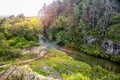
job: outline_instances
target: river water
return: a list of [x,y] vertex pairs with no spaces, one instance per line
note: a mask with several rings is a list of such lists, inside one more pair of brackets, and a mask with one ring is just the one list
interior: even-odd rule
[[120,64],[115,63],[106,59],[101,58],[88,55],[74,48],[59,46],[60,45],[55,45],[55,43],[51,43],[47,41],[40,38],[39,37],[39,41],[40,45],[48,47],[53,47],[57,49],[65,52],[70,56],[75,59],[86,63],[92,66],[97,65],[99,65],[105,69],[110,70],[108,71],[113,71],[117,73],[120,73]]

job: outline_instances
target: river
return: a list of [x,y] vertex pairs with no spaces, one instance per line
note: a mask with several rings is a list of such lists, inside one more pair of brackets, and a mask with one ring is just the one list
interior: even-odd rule
[[53,44],[55,43],[51,43],[46,40],[41,39],[41,38],[40,36],[39,41],[40,45],[48,47],[53,47],[57,49],[65,52],[70,56],[75,59],[86,63],[92,66],[97,65],[99,65],[105,69],[110,70],[108,71],[113,71],[117,73],[120,73],[120,65],[111,61],[110,61],[106,59],[101,58],[88,55],[82,52],[81,51],[74,48],[60,46],[58,45]]

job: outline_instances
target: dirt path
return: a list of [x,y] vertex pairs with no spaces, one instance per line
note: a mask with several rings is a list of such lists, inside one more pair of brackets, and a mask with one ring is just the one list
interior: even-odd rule
[[15,62],[14,64],[20,65],[23,64],[21,65],[25,64],[38,60],[45,56],[48,51],[44,50],[42,50],[41,52],[40,50],[38,57],[33,59],[24,60],[24,61]]
[[[46,47],[40,46],[39,47],[33,47],[28,49],[24,49],[22,50],[22,55],[24,55],[24,54],[35,53],[38,54],[38,57],[34,58],[34,59],[28,59],[28,60],[20,61],[18,62],[16,61],[14,62],[14,65],[18,65],[18,66],[23,65],[35,61],[35,60],[38,60],[40,59],[46,55],[46,53],[49,52],[46,50]],[[5,64],[0,66],[0,68],[8,67],[8,69],[6,71],[3,71],[4,73],[2,73],[0,74],[0,80],[6,80],[11,75],[12,72],[14,72],[15,69],[13,68],[13,70],[11,69],[11,66],[10,67],[8,66],[9,64]],[[9,70],[11,70],[9,71]],[[10,68],[10,69],[9,69]]]
[[39,54],[41,50],[45,50],[48,49],[44,46],[36,46],[36,47],[24,48],[22,51],[22,55],[29,53],[35,53]]
[[[30,62],[32,62],[41,58],[45,56],[47,52],[48,52],[46,47],[42,46],[38,46],[36,47],[27,48],[23,49],[21,54],[23,55],[31,53],[38,54],[38,57],[33,59],[23,60],[25,61],[18,61],[20,62],[17,61],[16,60],[14,64],[21,65],[22,64],[26,64]],[[3,68],[8,66],[9,65],[11,64],[3,64],[5,65],[0,65],[0,68]]]

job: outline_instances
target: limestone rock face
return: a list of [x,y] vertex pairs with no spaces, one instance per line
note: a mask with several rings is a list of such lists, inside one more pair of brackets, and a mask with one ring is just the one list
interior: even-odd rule
[[94,38],[91,37],[93,36],[87,36],[84,40],[84,44],[92,44],[98,42],[98,39]]
[[[37,73],[32,71],[32,69],[27,66],[29,65],[25,65],[23,66],[12,66],[9,68],[8,68],[7,72],[5,72],[7,71],[3,72],[3,77],[1,74],[0,80],[5,80],[7,78],[8,79],[9,78],[11,80],[59,80],[57,79],[52,78],[54,77],[49,77],[43,76],[39,74],[37,74]],[[15,68],[14,69],[14,67],[15,67]]]
[[102,49],[106,51],[106,54],[113,55],[120,55],[120,44],[116,44],[112,42],[114,41],[110,40],[107,40],[103,42],[102,45]]

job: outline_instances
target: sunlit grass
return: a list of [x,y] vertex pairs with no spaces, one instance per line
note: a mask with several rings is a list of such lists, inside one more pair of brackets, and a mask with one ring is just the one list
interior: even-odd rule
[[[25,63],[28,64],[33,70],[33,71],[37,72],[37,73],[42,75],[47,76],[56,72],[58,72],[62,79],[65,80],[118,80],[120,79],[120,75],[118,74],[113,73],[115,72],[109,72],[101,67],[97,65],[95,65],[91,66],[83,62],[74,60],[73,58],[69,56],[64,52],[51,48],[48,48],[48,52],[44,57],[39,60],[28,63]],[[18,58],[20,62],[21,61],[37,58],[37,54],[33,55],[32,53],[30,54],[26,54]],[[0,68],[0,71],[2,71],[6,69],[7,67],[3,68]],[[49,68],[45,70],[44,69],[44,68]],[[10,61],[9,63],[12,63],[13,61],[12,62]],[[24,65],[24,64],[20,64],[23,65]]]
[[[74,60],[74,59],[63,52],[59,51],[60,50],[52,49],[50,47],[49,52],[49,53],[43,58],[37,61],[30,63],[29,66],[36,72],[43,75],[48,75],[56,71],[58,72],[63,79],[64,80],[92,80],[90,79],[94,80],[92,79],[97,80],[105,80],[107,79],[109,75],[114,75],[110,77],[114,78],[116,77],[115,74],[116,73],[110,72],[109,72],[101,67],[99,66],[95,66],[91,67],[91,66],[83,62]],[[44,67],[48,67],[53,69],[51,70],[47,70],[50,72],[48,73],[42,69],[44,68]]]

